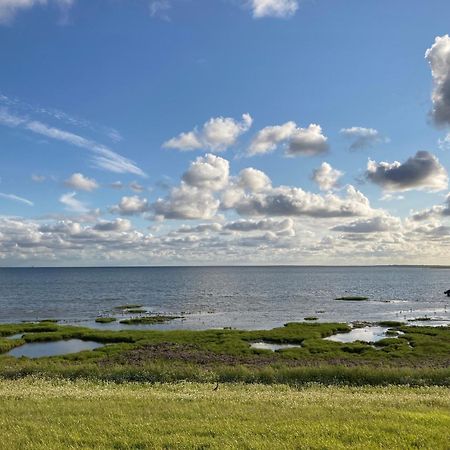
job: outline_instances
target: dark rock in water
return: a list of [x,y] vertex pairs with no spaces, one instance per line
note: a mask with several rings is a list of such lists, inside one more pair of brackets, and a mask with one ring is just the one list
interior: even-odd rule
[[443,293],[449,297],[450,297],[450,289],[446,291]]

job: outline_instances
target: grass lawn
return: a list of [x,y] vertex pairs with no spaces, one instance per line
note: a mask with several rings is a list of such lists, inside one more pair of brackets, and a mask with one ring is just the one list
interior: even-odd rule
[[117,384],[94,381],[47,380],[40,378],[25,378],[17,380],[0,380],[0,413],[1,447],[7,449],[154,449],[186,448],[199,449],[215,448],[264,449],[292,448],[323,449],[358,448],[363,449],[390,448],[404,448],[448,449],[450,440],[450,389],[443,387],[347,387],[311,385],[298,389],[284,385],[261,385],[223,384],[215,391],[210,383],[138,384],[129,383]]

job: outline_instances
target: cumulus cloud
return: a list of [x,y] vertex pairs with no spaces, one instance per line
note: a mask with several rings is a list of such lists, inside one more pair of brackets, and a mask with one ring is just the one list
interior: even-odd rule
[[170,193],[165,198],[160,198],[150,206],[156,217],[172,219],[210,219],[216,217],[219,210],[223,211],[232,210],[242,216],[285,216],[295,217],[305,216],[319,218],[370,216],[374,213],[368,200],[363,194],[352,186],[348,186],[341,196],[329,193],[325,195],[314,194],[297,187],[283,186],[273,187],[270,178],[263,172],[253,168],[244,169],[236,177],[229,176],[229,163],[225,159],[208,153],[203,157],[197,158],[183,175],[180,185],[171,189]]
[[102,221],[96,224],[92,229],[99,231],[106,231],[123,232],[131,230],[131,222],[126,219],[118,218],[112,221]]
[[350,145],[349,149],[354,151],[369,148],[379,143],[386,142],[387,139],[382,137],[379,131],[375,129],[371,128],[357,127],[352,127],[350,128],[344,128],[340,130],[340,133],[350,141]]
[[320,167],[314,170],[312,178],[317,184],[321,190],[325,191],[329,191],[337,187],[339,179],[343,176],[343,172],[333,168],[329,163],[323,162]]
[[191,186],[215,191],[223,189],[228,184],[229,170],[229,162],[221,157],[211,154],[206,154],[205,156],[199,157],[193,162],[191,164],[189,168],[184,174],[182,178],[185,183]]
[[172,188],[169,194],[166,198],[160,198],[152,205],[152,209],[157,217],[169,219],[185,219],[189,220],[200,219],[212,219],[216,214],[220,204],[219,200],[215,198],[212,192],[205,189],[187,185],[183,181],[180,186]]
[[243,188],[244,190],[248,190],[252,192],[258,192],[266,189],[271,187],[271,181],[269,177],[263,172],[259,170],[252,168],[247,168],[242,170],[239,174],[237,183],[239,187]]
[[409,158],[403,163],[396,161],[392,163],[384,162],[378,163],[369,159],[365,176],[370,181],[381,186],[384,190],[391,191],[406,191],[415,189],[419,190],[438,191],[446,189],[448,185],[448,176],[447,172],[436,156],[426,151],[418,151],[415,156]]
[[316,124],[311,124],[306,128],[301,128],[291,121],[282,125],[270,126],[264,128],[258,132],[252,141],[248,149],[248,155],[266,154],[273,151],[281,144],[283,144],[284,150],[286,156],[311,156],[323,153],[328,150],[328,138],[323,134],[321,126]]
[[282,125],[270,126],[264,128],[258,132],[252,141],[248,150],[248,154],[251,155],[262,154],[274,151],[280,143],[288,141],[297,127],[296,122],[289,121]]
[[297,0],[251,0],[250,5],[252,9],[253,16],[256,18],[270,17],[281,18],[286,18],[291,16],[295,14],[297,10],[299,5]]
[[72,192],[64,194],[59,198],[59,200],[66,208],[67,209],[71,211],[83,213],[88,211],[88,209],[86,205],[81,201],[76,198],[76,192]]
[[287,218],[282,220],[277,220],[268,218],[257,221],[249,220],[240,220],[228,223],[223,226],[223,229],[233,231],[243,232],[264,231],[269,231],[274,233],[278,235],[291,236],[295,236],[294,222],[291,218]]
[[87,177],[80,173],[73,173],[65,182],[66,186],[76,190],[91,191],[95,190],[99,187],[97,182],[93,179]]
[[17,202],[25,204],[28,206],[34,206],[34,203],[31,201],[23,197],[18,196],[14,194],[0,193],[0,198],[1,198]]
[[342,217],[369,216],[373,214],[369,201],[363,194],[352,186],[347,187],[344,197],[331,194],[322,195],[311,193],[297,187],[280,186],[260,193],[245,194],[240,197],[236,197],[234,201],[227,204],[227,208],[234,208],[240,215],[247,216],[256,216],[260,215],[275,216],[289,216],[294,217],[307,216],[315,218],[329,218]]
[[0,0],[0,24],[8,23],[13,20],[16,15],[20,12],[33,8],[35,6],[45,6],[49,4],[53,4],[62,8],[67,9],[73,4],[74,0]]
[[207,223],[203,224],[200,224],[196,226],[190,226],[183,224],[177,231],[177,233],[195,233],[220,232],[223,228],[222,224],[218,223]]
[[111,212],[116,213],[122,215],[136,215],[141,214],[149,210],[149,204],[147,199],[136,196],[123,196],[118,205],[116,205],[111,208]]
[[305,128],[297,128],[291,137],[285,152],[287,156],[312,156],[326,152],[328,149],[327,137],[323,135],[321,125],[312,124]]
[[428,209],[420,211],[413,212],[411,216],[412,220],[417,221],[422,221],[434,218],[443,217],[450,217],[450,192],[446,198],[445,202],[441,205],[435,205]]
[[434,120],[437,125],[450,125],[450,39],[449,35],[440,36],[436,37],[435,42],[426,52],[425,57],[430,64],[434,86],[432,94],[432,101],[433,105],[432,114]]
[[162,147],[184,151],[202,149],[217,152],[223,151],[236,143],[239,136],[248,131],[252,124],[253,120],[249,114],[243,114],[240,123],[232,118],[219,117],[210,119],[204,124],[200,130],[196,128],[188,132],[184,132],[177,136],[165,142]]
[[399,231],[401,227],[401,221],[397,218],[390,216],[386,215],[371,218],[364,220],[355,221],[345,225],[339,225],[332,228],[332,231],[338,231],[348,233],[371,233],[388,232]]

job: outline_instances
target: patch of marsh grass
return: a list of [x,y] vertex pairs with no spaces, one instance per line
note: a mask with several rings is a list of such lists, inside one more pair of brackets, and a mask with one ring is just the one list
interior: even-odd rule
[[[170,448],[201,449],[248,448],[257,449],[287,448],[330,449],[359,448],[369,449],[390,448],[423,448],[439,450],[448,448],[448,431],[450,427],[450,389],[435,387],[422,388],[402,387],[330,387],[314,384],[305,386],[300,389],[283,385],[264,385],[220,384],[215,392],[213,383],[140,384],[132,383],[115,384],[89,381],[47,380],[33,377],[20,380],[0,381],[0,422],[2,426],[2,446],[11,450],[59,450],[64,448],[117,449],[155,449]],[[271,377],[270,370],[264,376]]]

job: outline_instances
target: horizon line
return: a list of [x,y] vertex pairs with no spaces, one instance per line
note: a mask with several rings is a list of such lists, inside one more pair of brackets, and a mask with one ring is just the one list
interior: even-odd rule
[[450,264],[388,264],[346,265],[306,264],[308,265],[294,264],[216,264],[199,264],[197,265],[106,265],[66,266],[51,266],[41,265],[19,266],[0,266],[0,270],[3,269],[108,269],[119,268],[124,269],[143,268],[201,268],[240,268],[244,267],[251,268],[271,268],[282,267],[305,268],[351,268],[391,267],[429,268],[450,268]]

